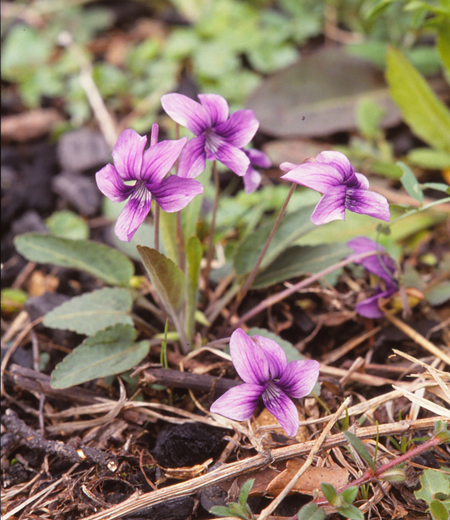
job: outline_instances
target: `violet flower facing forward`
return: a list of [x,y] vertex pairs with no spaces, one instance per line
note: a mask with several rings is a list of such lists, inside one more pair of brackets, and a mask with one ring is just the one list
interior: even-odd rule
[[380,279],[380,283],[375,287],[375,294],[371,297],[357,304],[355,308],[359,315],[369,318],[382,318],[384,315],[379,306],[379,301],[381,298],[386,299],[396,293],[398,289],[395,277],[396,265],[394,260],[387,254],[382,246],[374,241],[366,237],[357,237],[346,243],[357,254],[373,251],[375,254],[354,262],[361,264],[366,270],[375,275]]
[[297,408],[288,396],[295,398],[303,397],[309,394],[317,381],[319,373],[319,362],[311,360],[292,361],[288,364],[284,350],[274,341],[258,335],[250,337],[241,329],[237,329],[232,335],[230,341],[230,352],[234,366],[240,377],[244,380],[244,384],[232,388],[212,404],[210,411],[237,421],[249,420],[254,412],[260,397],[269,411],[275,416],[288,436],[295,436],[299,427],[299,420]]
[[244,176],[251,162],[242,148],[251,141],[257,130],[259,125],[252,110],[238,110],[229,117],[229,108],[226,100],[221,96],[214,94],[198,94],[199,103],[182,94],[172,93],[162,96],[161,101],[164,110],[174,121],[190,130],[196,137],[190,140],[183,151],[180,159],[178,175],[187,178],[193,178],[204,172],[206,160],[218,160],[239,176]]
[[345,209],[356,213],[365,214],[389,222],[390,218],[389,206],[386,198],[381,195],[369,190],[369,183],[366,177],[359,173],[355,173],[354,169],[346,156],[340,152],[326,151],[320,153],[315,160],[298,165],[290,163],[282,163],[279,168],[287,172],[282,178],[310,188],[319,192],[324,195],[316,207],[311,217],[311,221],[317,225],[324,224],[334,220],[345,220]]
[[250,164],[243,178],[245,192],[249,194],[255,191],[259,186],[261,182],[261,174],[256,170],[252,167],[254,166],[262,168],[268,168],[271,166],[271,162],[268,156],[264,153],[258,150],[254,149],[250,149],[248,150],[244,150],[244,152],[250,160]]
[[[103,194],[114,202],[121,202],[129,198],[127,203],[119,215],[115,227],[115,233],[120,240],[129,242],[140,225],[145,219],[151,208],[152,196],[163,210],[170,213],[182,210],[197,195],[203,192],[202,184],[192,179],[185,179],[174,175],[166,177],[172,167],[178,158],[188,138],[175,141],[162,141],[157,144],[158,126],[153,124],[151,146],[144,151],[147,140],[147,136],[141,136],[132,129],[128,129],[122,132],[115,145],[112,153],[114,165],[109,164],[96,173],[96,180],[98,187]],[[134,184],[125,184],[126,181],[134,181]]]

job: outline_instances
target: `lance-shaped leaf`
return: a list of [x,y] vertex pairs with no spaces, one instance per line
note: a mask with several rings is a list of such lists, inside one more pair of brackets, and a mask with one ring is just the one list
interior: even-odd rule
[[149,347],[148,341],[135,342],[137,331],[131,325],[118,324],[98,332],[88,338],[62,361],[53,372],[51,382],[53,388],[61,389],[80,384],[95,379],[121,373],[131,369],[135,366],[147,355]]
[[187,275],[186,280],[186,332],[187,340],[189,341],[193,338],[195,323],[195,315],[197,306],[198,294],[198,287],[200,272],[200,267],[202,256],[202,247],[199,240],[196,236],[192,236],[186,243],[186,253],[187,267],[186,271]]
[[43,324],[48,327],[62,329],[67,329],[81,334],[92,335],[98,331],[119,323],[133,325],[132,317],[129,314],[131,310],[132,300],[131,294],[125,289],[117,288],[105,288],[75,297],[52,310],[45,316]]
[[128,285],[130,279],[134,273],[134,267],[131,261],[119,252],[105,245],[85,240],[73,240],[49,235],[29,233],[16,237],[15,244],[17,251],[27,259],[34,262],[53,264],[59,266],[81,270],[110,285],[116,285],[123,286]]
[[324,520],[326,515],[325,510],[320,508],[316,503],[312,502],[302,507],[298,514],[298,520]]
[[344,435],[349,443],[352,445],[355,450],[367,463],[372,470],[375,471],[375,464],[369,452],[363,442],[357,437],[349,431],[344,431]]

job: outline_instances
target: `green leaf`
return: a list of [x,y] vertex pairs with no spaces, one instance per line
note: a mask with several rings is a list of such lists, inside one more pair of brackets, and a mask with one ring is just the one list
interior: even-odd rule
[[214,506],[210,509],[210,513],[221,517],[227,517],[232,516],[232,514],[229,508],[224,506]]
[[423,189],[432,189],[434,190],[441,191],[449,195],[450,195],[450,187],[448,184],[440,183],[428,182],[430,183],[424,183],[421,185]]
[[251,490],[255,481],[255,479],[248,479],[242,486],[239,495],[239,502],[241,506],[245,507]]
[[350,505],[356,500],[358,494],[359,488],[356,486],[351,486],[345,490],[340,494],[346,503]]
[[399,51],[393,48],[388,48],[386,78],[389,85],[392,98],[401,110],[405,121],[416,135],[434,148],[445,151],[450,152],[450,111],[437,97],[424,79],[420,74]]
[[403,174],[400,180],[404,188],[411,197],[422,203],[424,198],[422,190],[420,185],[416,177],[412,171],[404,162],[398,161],[397,164],[403,170]]
[[450,300],[450,281],[446,280],[442,280],[442,281],[428,289],[424,291],[424,296],[427,301],[433,306],[437,306],[442,304]]
[[142,246],[136,246],[152,283],[158,295],[161,299],[166,309],[174,319],[181,307],[183,301],[185,286],[185,281],[183,272],[176,266],[174,262],[154,249]]
[[177,239],[177,233],[176,229],[177,225],[176,220],[177,216],[176,213],[168,213],[161,210],[160,213],[160,234],[167,257],[171,260],[177,265],[179,260],[178,248]]
[[350,506],[346,506],[338,508],[337,511],[342,515],[348,519],[355,520],[364,520],[364,516],[362,512],[356,507],[352,505]]
[[449,510],[444,504],[444,503],[439,500],[433,500],[430,504],[430,513],[433,520],[448,520],[450,516]]
[[353,447],[356,451],[367,463],[374,472],[375,470],[375,464],[369,452],[363,442],[357,437],[349,431],[344,431],[344,435],[348,441]]
[[[313,210],[313,206],[307,206],[291,214],[285,215],[277,231],[261,264],[261,269],[268,265],[279,255],[289,247],[293,245],[293,242],[309,232],[316,226],[310,222],[310,217]],[[261,226],[255,233],[249,236],[236,247],[234,258],[234,267],[236,274],[241,275],[251,271],[256,262],[273,227],[275,221],[271,221],[269,224]]]
[[304,247],[296,246],[288,249],[281,255],[277,258],[261,273],[257,277],[251,288],[265,288],[280,282],[308,273],[313,274],[333,265],[351,253],[351,250],[343,244],[339,243],[331,245],[322,245],[311,247]]
[[86,221],[72,211],[64,210],[53,213],[50,217],[46,219],[46,223],[49,230],[52,235],[77,240],[87,240],[89,237],[89,227]]
[[30,261],[41,263],[48,263],[64,267],[81,270],[110,285],[127,286],[134,273],[134,267],[130,260],[117,251],[105,245],[83,240],[74,240],[48,235],[30,233],[18,236],[14,240],[17,251]]
[[322,492],[329,503],[329,504],[333,505],[337,497],[337,495],[336,490],[332,484],[326,483],[321,483],[321,488]]
[[438,32],[437,47],[441,60],[448,74],[450,74],[450,21],[448,18],[443,20],[439,26]]
[[[420,478],[422,488],[414,492],[415,497],[418,499],[423,500],[430,505],[433,500],[434,500],[437,493],[443,493],[450,496],[450,475],[433,469],[426,469],[422,474]],[[447,472],[448,472],[450,468],[440,468]]]
[[434,169],[439,170],[450,169],[450,153],[439,150],[437,150],[426,148],[415,148],[406,155],[408,162],[416,166],[427,169]]
[[356,120],[358,128],[362,135],[368,139],[376,139],[380,134],[380,123],[385,111],[383,109],[373,98],[364,98],[357,104],[356,115]]
[[52,388],[61,389],[80,384],[98,378],[105,377],[121,373],[131,369],[135,366],[147,355],[149,348],[148,340],[135,343],[137,331],[130,325],[118,324],[99,332],[88,338],[62,361],[54,370],[51,377]]
[[186,292],[186,333],[187,341],[189,342],[193,339],[195,324],[195,316],[197,308],[198,296],[198,288],[202,256],[203,250],[200,241],[196,236],[191,236],[186,243],[186,281],[187,285]]
[[326,515],[325,511],[313,502],[312,502],[302,507],[298,514],[298,520],[324,520]]
[[67,329],[81,334],[92,335],[98,331],[119,323],[133,325],[133,321],[129,314],[131,310],[132,300],[131,294],[125,289],[117,288],[105,288],[73,298],[47,313],[44,319],[43,324],[48,327],[62,329]]
[[11,313],[22,309],[29,296],[26,292],[20,289],[16,288],[5,288],[1,290],[1,312]]

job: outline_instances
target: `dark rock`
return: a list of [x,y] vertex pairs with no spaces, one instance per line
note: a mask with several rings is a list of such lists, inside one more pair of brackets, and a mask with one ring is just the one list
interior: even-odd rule
[[76,210],[82,214],[90,216],[96,213],[100,206],[101,194],[95,182],[94,175],[90,178],[72,173],[65,172],[57,176],[53,180],[53,190],[64,199],[73,206]]
[[192,514],[194,507],[194,497],[188,496],[168,501],[164,503],[149,507],[135,513],[123,517],[123,520],[184,520]]
[[89,129],[82,129],[64,134],[60,139],[57,146],[57,154],[62,169],[67,171],[78,172],[99,166],[104,166],[111,158],[111,153],[108,146],[103,137],[100,133]]
[[200,423],[184,423],[186,424],[176,425],[167,430],[163,430],[158,437],[156,445],[153,451],[153,455],[159,464],[165,467],[173,467],[192,466],[203,462],[217,454],[220,450],[226,430],[216,428]]
[[14,236],[19,235],[30,232],[41,233],[48,233],[48,229],[45,223],[38,213],[34,210],[30,210],[25,213],[13,223],[11,229]]
[[[9,363],[13,363],[17,365],[21,366],[25,368],[32,369],[33,367],[33,354],[31,349],[25,349],[21,347],[17,347],[14,352],[9,361]],[[7,351],[8,350],[2,347],[1,350],[1,355],[2,363]]]

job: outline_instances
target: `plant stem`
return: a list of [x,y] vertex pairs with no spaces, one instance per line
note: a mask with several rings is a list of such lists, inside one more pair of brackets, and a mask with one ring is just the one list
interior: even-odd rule
[[281,301],[292,294],[316,281],[332,272],[353,262],[360,260],[369,256],[373,256],[376,251],[371,251],[352,255],[341,261],[311,276],[284,290],[265,299],[239,319],[233,326],[233,328],[237,328],[244,323],[267,308]]
[[181,215],[181,211],[176,212],[176,239],[178,248],[179,262],[179,267],[184,273],[185,269],[185,250],[184,235],[182,226]]
[[154,222],[154,249],[159,252],[159,231],[160,213],[160,209],[159,205],[158,205],[155,200]]
[[231,310],[230,309],[229,320],[235,314],[238,308],[254,281],[258,273],[259,268],[269,247],[283,217],[290,199],[296,187],[296,183],[292,183],[291,187],[271,231],[261,252],[253,268],[239,292]]
[[210,233],[207,256],[206,262],[206,266],[204,271],[205,285],[208,289],[208,282],[209,276],[211,269],[211,264],[213,255],[214,247],[214,236],[216,219],[217,209],[218,207],[220,190],[219,177],[217,169],[216,161],[213,161],[212,166],[213,173],[215,185],[215,196],[213,209],[212,218],[210,229]]

